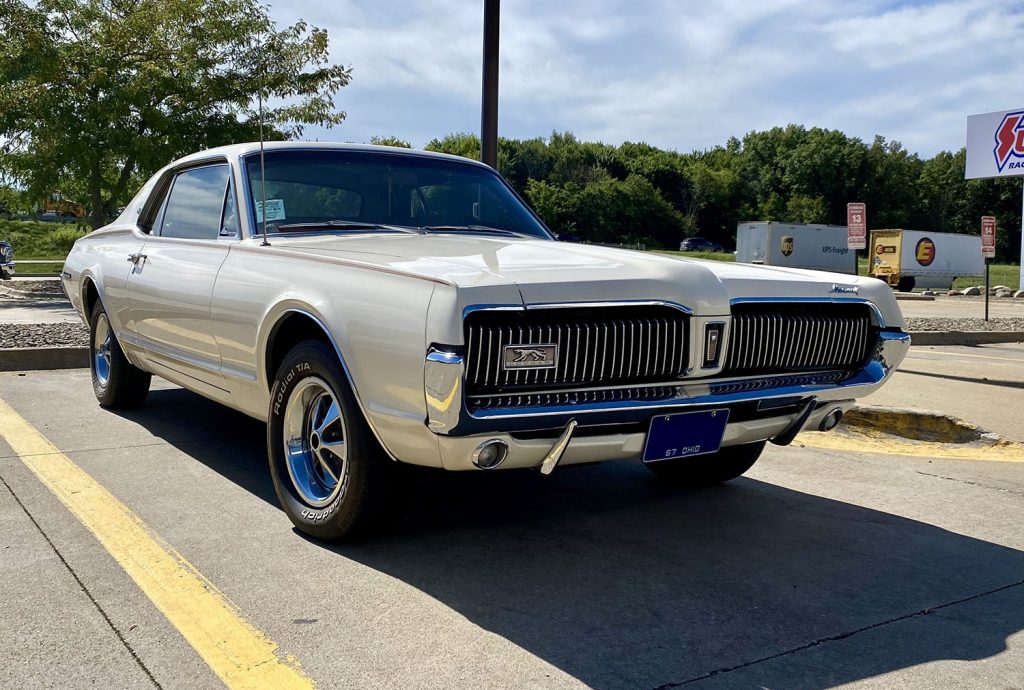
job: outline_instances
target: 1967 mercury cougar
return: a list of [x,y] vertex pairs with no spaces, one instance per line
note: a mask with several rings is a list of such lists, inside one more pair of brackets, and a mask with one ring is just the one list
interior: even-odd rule
[[533,467],[546,474],[561,465],[611,459],[640,459],[657,475],[680,484],[708,484],[736,478],[752,466],[768,441],[787,445],[800,430],[830,430],[854,401],[881,386],[906,353],[910,341],[890,289],[878,280],[836,274],[685,260],[644,253],[558,242],[501,177],[485,165],[447,155],[354,145],[275,143],[238,145],[197,153],[171,164],[152,178],[116,221],[76,242],[63,271],[64,288],[91,331],[92,386],[102,407],[141,405],[154,374],[268,423],[269,469],[281,504],[296,527],[316,537],[339,540],[373,524],[394,461],[457,470]]

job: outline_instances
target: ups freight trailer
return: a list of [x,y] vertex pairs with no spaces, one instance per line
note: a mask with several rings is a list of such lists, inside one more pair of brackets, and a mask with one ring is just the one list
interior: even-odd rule
[[843,226],[808,224],[788,224],[773,222],[744,222],[737,225],[737,253],[736,258],[738,262],[846,273],[854,273],[856,264],[853,251],[847,248],[847,228]]
[[871,231],[869,274],[886,282],[900,291],[910,291],[916,288],[936,288],[949,289],[957,277],[980,276],[984,274],[984,263],[981,253],[981,237],[973,235],[931,232],[912,230],[889,229]]

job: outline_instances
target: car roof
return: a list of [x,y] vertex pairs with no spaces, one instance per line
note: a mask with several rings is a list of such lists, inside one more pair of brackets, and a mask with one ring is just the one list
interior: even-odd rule
[[[415,149],[367,144],[345,143],[339,142],[276,141],[263,143],[263,151],[335,151],[372,152],[412,156],[426,158],[454,161],[476,165],[490,170],[491,168],[478,161],[445,153],[432,152]],[[176,160],[172,165],[176,165],[206,158],[216,155],[224,155],[231,159],[260,152],[260,142],[244,142],[200,151]]]

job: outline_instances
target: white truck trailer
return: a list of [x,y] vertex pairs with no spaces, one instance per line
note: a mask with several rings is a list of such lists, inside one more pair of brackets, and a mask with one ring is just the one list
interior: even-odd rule
[[739,262],[848,273],[855,273],[854,252],[847,247],[847,227],[841,226],[768,222],[742,222],[737,225],[737,254],[735,259]]
[[984,275],[984,263],[981,253],[981,237],[974,235],[895,229],[871,231],[869,274],[886,282],[900,291],[909,291],[915,288],[950,288],[957,277]]

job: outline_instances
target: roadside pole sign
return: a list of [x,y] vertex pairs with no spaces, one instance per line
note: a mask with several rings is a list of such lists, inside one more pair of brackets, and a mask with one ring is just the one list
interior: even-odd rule
[[[974,179],[1016,176],[1024,176],[1024,107],[1011,110],[972,115],[967,118],[965,179]],[[1024,190],[1022,190],[1021,234],[1022,238],[1020,276],[1021,283],[1024,287]]]
[[848,248],[853,250],[860,249],[866,249],[867,245],[867,232],[866,207],[864,203],[858,202],[852,202],[847,204]]
[[995,217],[989,216],[983,216],[981,219],[981,246],[982,256],[987,259],[995,258],[996,221]]

